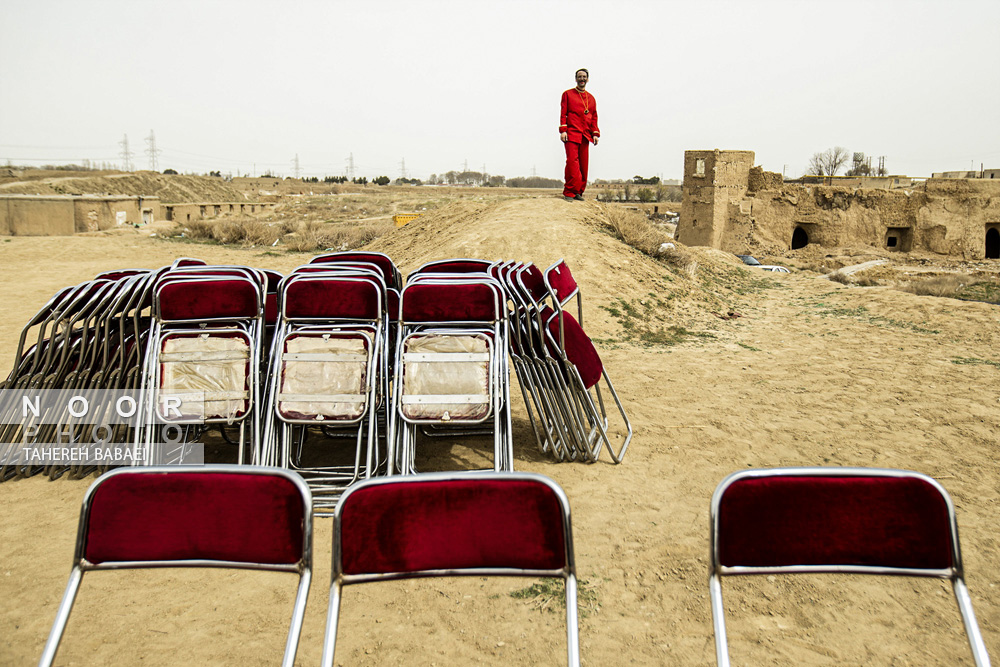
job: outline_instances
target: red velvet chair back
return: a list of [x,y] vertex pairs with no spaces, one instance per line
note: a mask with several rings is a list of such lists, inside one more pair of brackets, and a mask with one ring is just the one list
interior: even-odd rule
[[387,256],[380,253],[347,251],[317,256],[310,260],[309,264],[333,264],[359,262],[376,266],[380,271],[387,288],[399,288],[397,279],[398,270],[392,260]]
[[578,289],[578,285],[564,261],[560,261],[558,264],[546,270],[544,277],[546,282],[551,289],[558,301],[562,304],[577,293]]
[[[562,324],[566,357],[577,369],[586,388],[591,388],[600,380],[603,370],[603,364],[597,349],[574,317],[562,310]],[[546,306],[543,310],[543,318],[547,318],[547,326],[549,334],[548,342],[550,351],[553,355],[558,355],[558,347],[560,339],[560,316]]]
[[494,322],[501,318],[500,299],[497,289],[486,283],[451,280],[446,282],[423,282],[410,284],[402,292],[402,320],[409,323],[450,322]]
[[546,298],[547,292],[543,275],[539,269],[533,264],[528,264],[519,270],[517,276],[523,293],[531,299],[533,303],[539,304]]
[[227,472],[173,470],[153,472],[129,470],[99,479],[84,508],[77,556],[94,565],[122,562],[176,564],[180,561],[204,561],[289,566],[302,561],[304,553],[304,534],[307,511],[301,488],[286,476]]
[[283,305],[284,317],[291,319],[331,319],[376,320],[382,315],[382,303],[379,285],[369,279],[346,277],[341,278],[327,277],[311,277],[307,275],[296,277],[285,285]]
[[786,475],[739,478],[724,488],[714,513],[717,562],[724,567],[861,566],[945,570],[955,565],[952,525],[948,502],[939,487],[920,477],[876,475]]
[[563,508],[558,491],[537,477],[504,473],[487,476],[468,474],[446,478],[429,474],[426,481],[411,476],[360,485],[348,491],[338,506],[335,533],[335,576],[339,565],[344,574],[350,576],[393,574],[403,576],[443,569],[472,575],[476,569],[550,571],[567,568],[571,558],[567,548],[568,508]]
[[116,270],[100,273],[94,280],[107,280],[116,281],[136,275],[150,273],[149,270],[143,269],[126,269],[122,270]]
[[427,263],[416,270],[410,275],[433,273],[488,273],[492,262],[486,260],[470,259],[447,259]]
[[257,317],[260,306],[260,290],[251,281],[235,278],[173,280],[163,283],[157,291],[157,311],[160,318],[168,321],[224,319],[241,319]]
[[207,266],[206,262],[202,260],[193,258],[177,258],[172,264],[170,268],[174,269],[179,268]]

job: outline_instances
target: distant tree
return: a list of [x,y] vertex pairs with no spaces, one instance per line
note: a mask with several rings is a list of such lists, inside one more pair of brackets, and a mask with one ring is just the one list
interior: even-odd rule
[[450,170],[444,175],[446,180],[449,185],[453,185],[457,183],[457,178],[458,174],[454,170]]
[[380,186],[388,185],[391,181],[389,177],[383,175],[373,179],[373,183]]
[[655,177],[644,178],[638,175],[636,175],[632,180],[633,183],[639,185],[657,185],[660,181],[659,177]]
[[514,177],[506,180],[507,187],[518,188],[558,188],[563,185],[562,181],[542,177],[535,176],[531,177]]
[[488,182],[489,187],[503,187],[505,184],[506,178],[502,175],[490,175]]
[[164,170],[163,174],[168,175],[178,175],[177,171],[171,168],[169,168]]
[[848,161],[849,153],[844,147],[835,147],[813,155],[809,162],[807,173],[812,175],[827,176],[835,176],[840,169]]

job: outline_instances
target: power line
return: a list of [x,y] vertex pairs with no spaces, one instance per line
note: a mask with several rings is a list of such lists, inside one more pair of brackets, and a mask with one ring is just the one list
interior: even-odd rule
[[127,172],[133,171],[132,157],[133,153],[129,150],[129,146],[127,134],[125,134],[122,142],[118,142],[121,147],[122,145],[122,151],[119,156],[123,159],[123,170]]
[[153,171],[158,171],[158,167],[157,156],[161,151],[156,148],[155,133],[151,128],[149,136],[145,140],[148,146],[145,152],[149,158],[149,168]]

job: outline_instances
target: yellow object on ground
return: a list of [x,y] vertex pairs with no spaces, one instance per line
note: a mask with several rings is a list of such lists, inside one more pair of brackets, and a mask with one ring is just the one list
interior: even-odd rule
[[393,221],[397,227],[401,227],[405,225],[421,215],[422,214],[394,214],[393,217]]

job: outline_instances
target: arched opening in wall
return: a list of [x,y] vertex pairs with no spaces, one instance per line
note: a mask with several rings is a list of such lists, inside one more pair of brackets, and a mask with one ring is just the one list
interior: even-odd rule
[[1000,229],[993,227],[987,230],[985,238],[985,257],[988,259],[1000,259]]
[[907,227],[887,227],[884,243],[887,250],[899,252],[910,252],[912,248],[912,230]]
[[801,226],[797,226],[794,231],[792,236],[791,245],[791,250],[802,248],[809,244],[809,238],[808,234]]

